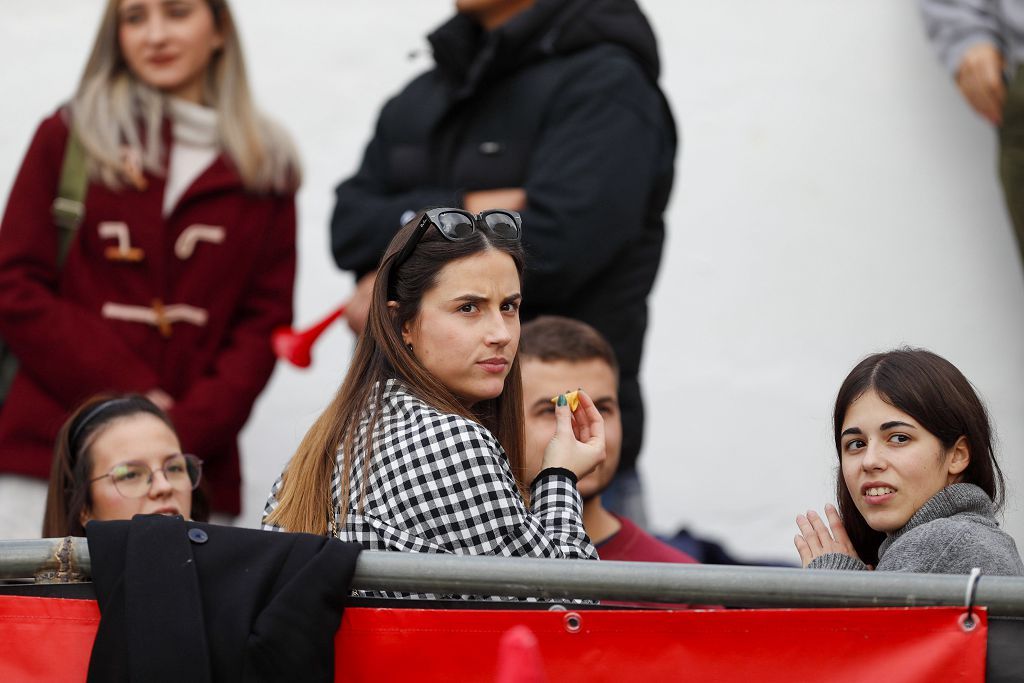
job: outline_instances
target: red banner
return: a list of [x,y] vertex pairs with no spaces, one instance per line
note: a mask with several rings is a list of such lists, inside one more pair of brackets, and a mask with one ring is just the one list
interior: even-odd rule
[[[888,683],[984,681],[987,623],[983,616],[969,632],[961,627],[962,608],[934,608],[686,611],[587,611],[575,612],[347,609],[336,645],[336,680],[358,681],[395,680],[438,681],[653,681],[672,680],[757,682],[828,681],[832,682],[882,680]],[[500,657],[499,639],[515,625],[524,625],[535,638],[537,656]],[[513,634],[504,649],[524,654],[531,649]],[[506,673],[510,665],[518,677]]]
[[0,596],[0,680],[5,683],[64,682],[85,681],[92,647],[101,614],[95,601],[87,600]]
[[[391,608],[348,608],[336,641],[336,680],[355,681],[406,680],[427,681],[624,681],[697,680],[760,682],[806,680],[857,681],[879,679],[894,683],[984,681],[987,622],[984,610],[977,611],[973,630],[962,629],[963,608],[676,611],[596,611],[562,612],[506,610],[414,610]],[[0,681],[7,683],[41,681],[84,681],[100,611],[93,601],[0,596]]]

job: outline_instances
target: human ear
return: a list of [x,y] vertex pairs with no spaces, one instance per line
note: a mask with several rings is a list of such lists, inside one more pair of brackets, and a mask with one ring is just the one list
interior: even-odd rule
[[224,20],[223,16],[217,16],[221,13],[211,5],[210,10],[214,27],[213,38],[211,45],[213,51],[221,50],[225,44],[224,29],[223,31]]
[[[412,341],[411,321],[406,320],[402,326],[402,335],[404,344],[409,345]],[[387,307],[393,318],[397,314],[399,306],[398,301],[387,301]]]
[[80,513],[79,517],[79,521],[80,525],[84,528],[87,523],[92,520],[91,512],[89,508],[85,506]]
[[964,472],[970,463],[970,452],[968,443],[965,436],[961,436],[954,445],[950,454],[947,466],[947,470],[950,476],[955,477]]

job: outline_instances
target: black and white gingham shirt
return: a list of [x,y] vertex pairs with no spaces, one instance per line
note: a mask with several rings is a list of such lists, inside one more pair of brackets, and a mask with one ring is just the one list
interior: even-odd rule
[[[361,513],[359,502],[365,450],[367,419],[360,426],[350,473],[352,477],[345,524],[338,529],[338,539],[358,542],[370,550],[560,558],[597,559],[597,554],[586,533],[581,518],[582,502],[570,476],[556,472],[539,477],[532,485],[532,509],[528,509],[520,496],[501,445],[485,427],[463,417],[440,412],[409,393],[397,380],[390,380],[385,384],[382,413],[377,422],[375,444]],[[339,449],[331,485],[333,509],[338,516],[343,456]],[[275,508],[282,480],[277,478],[267,503],[264,518]],[[411,597],[404,593],[360,593],[378,597]],[[282,530],[264,522],[263,529]]]

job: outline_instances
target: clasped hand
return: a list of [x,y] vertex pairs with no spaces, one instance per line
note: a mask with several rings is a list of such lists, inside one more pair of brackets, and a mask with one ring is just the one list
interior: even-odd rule
[[956,75],[956,82],[962,94],[975,111],[995,126],[1002,126],[1003,109],[1006,96],[1006,87],[1003,80],[1004,70],[1004,59],[997,47],[989,43],[980,43],[973,46],[965,52]]

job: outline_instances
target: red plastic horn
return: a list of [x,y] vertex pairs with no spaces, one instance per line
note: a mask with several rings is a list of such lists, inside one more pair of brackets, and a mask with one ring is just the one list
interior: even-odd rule
[[276,356],[298,367],[303,368],[309,367],[312,361],[311,354],[311,348],[320,335],[338,318],[344,314],[347,306],[347,302],[339,306],[319,322],[313,326],[303,331],[295,331],[292,327],[283,326],[273,330],[271,341],[273,350]]

